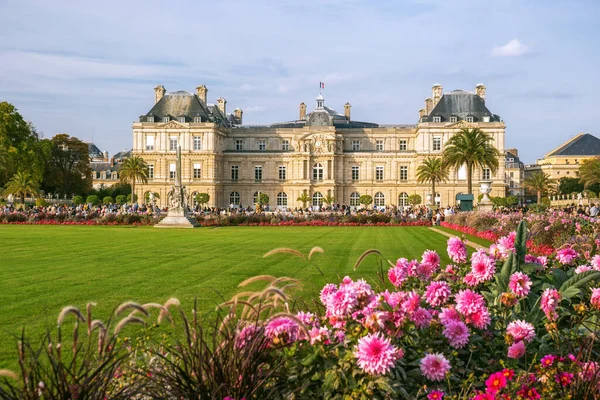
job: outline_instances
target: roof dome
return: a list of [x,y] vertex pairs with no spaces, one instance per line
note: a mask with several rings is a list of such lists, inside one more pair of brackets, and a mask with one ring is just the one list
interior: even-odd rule
[[317,96],[317,100],[324,100],[323,96],[320,94]]

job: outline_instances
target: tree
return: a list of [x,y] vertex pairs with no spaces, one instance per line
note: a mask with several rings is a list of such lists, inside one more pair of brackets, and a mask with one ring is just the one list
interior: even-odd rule
[[554,180],[549,177],[551,176],[544,172],[536,172],[530,178],[525,179],[524,184],[526,188],[531,190],[537,192],[537,204],[541,204],[542,199],[542,195],[545,195],[548,191],[552,189],[555,184]]
[[414,206],[421,204],[422,200],[422,198],[421,196],[417,194],[413,194],[408,197],[408,203]]
[[306,208],[306,204],[311,200],[310,196],[305,192],[303,192],[296,200],[302,202],[303,206],[303,208]]
[[[431,183],[432,193],[432,202],[435,202],[436,183],[447,181],[449,172],[441,157],[427,157],[417,169],[417,174],[416,174],[418,183]],[[410,202],[410,196],[409,198],[409,204]]]
[[373,200],[372,196],[368,195],[361,195],[359,198],[359,204],[360,204],[366,207],[365,208],[369,206],[373,201]]
[[25,205],[25,198],[28,194],[33,196],[39,194],[39,183],[29,172],[25,171],[18,172],[9,180],[3,193],[6,196],[11,195],[19,197],[21,201],[21,204]]
[[92,172],[89,161],[88,145],[77,138],[64,134],[57,134],[50,141],[51,150],[50,155],[44,176],[44,188],[48,191],[55,193],[70,195],[73,193],[85,193],[91,189],[92,176]]
[[579,182],[581,181],[577,178],[563,177],[558,180],[558,185],[557,189],[560,194],[566,194],[579,193],[584,190],[584,184]]
[[8,154],[5,147],[2,142],[1,144],[0,142],[0,173],[1,173],[7,168],[8,158]]
[[[131,193],[135,195],[135,186],[136,182],[147,183],[148,179],[148,167],[145,161],[141,157],[137,156],[132,156],[124,161],[120,169],[120,174],[119,178],[122,183],[127,183],[131,184],[132,189]],[[136,201],[136,196],[131,196],[134,202]]]
[[102,203],[106,205],[108,205],[114,203],[114,199],[112,197],[108,196],[107,196],[103,198]]
[[89,195],[86,199],[86,203],[90,204],[94,206],[100,204],[100,198],[96,195]]
[[125,204],[127,200],[127,196],[125,195],[117,195],[115,199],[117,204],[121,205]]
[[458,169],[465,165],[467,169],[467,192],[472,195],[472,181],[473,169],[477,166],[490,169],[493,174],[499,168],[499,161],[500,153],[491,143],[492,137],[478,128],[470,129],[465,128],[460,131],[450,138],[445,147],[443,153],[443,161],[444,165]]
[[596,158],[586,160],[580,165],[579,169],[579,173],[580,181],[586,189],[595,184],[600,184],[600,157],[594,157]]
[[323,199],[323,203],[324,203],[330,206],[331,204],[335,202],[335,198],[334,197],[330,195],[326,195]]
[[77,195],[73,197],[73,202],[75,205],[79,205],[84,204],[84,200],[83,196]]
[[199,193],[194,197],[195,201],[202,206],[202,205],[206,205],[209,201],[210,199],[210,195],[207,193]]
[[260,193],[258,196],[258,201],[259,205],[263,206],[268,204],[270,199],[268,195],[264,193]]

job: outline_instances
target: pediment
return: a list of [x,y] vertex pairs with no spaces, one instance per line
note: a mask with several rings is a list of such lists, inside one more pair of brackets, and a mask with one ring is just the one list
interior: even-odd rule
[[307,140],[314,139],[318,137],[321,140],[336,140],[336,138],[335,133],[331,132],[315,131],[311,132],[309,132],[300,137],[299,140]]
[[478,127],[475,124],[467,122],[463,120],[458,121],[447,126],[451,128],[462,129],[472,129]]
[[173,129],[178,129],[186,127],[187,126],[183,124],[173,120],[162,124],[157,125],[161,128]]

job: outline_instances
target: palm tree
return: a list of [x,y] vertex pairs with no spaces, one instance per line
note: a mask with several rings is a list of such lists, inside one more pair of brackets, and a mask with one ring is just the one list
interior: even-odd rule
[[579,172],[580,182],[584,184],[584,188],[588,188],[590,186],[600,182],[600,157],[594,157],[596,158],[585,160],[579,168]]
[[470,129],[465,128],[450,138],[445,146],[443,154],[443,161],[446,166],[453,167],[457,169],[465,165],[467,169],[467,192],[472,195],[472,176],[474,167],[489,168],[493,174],[498,169],[500,153],[491,143],[492,137],[478,128]]
[[303,203],[303,208],[306,208],[306,203],[308,203],[311,199],[311,197],[305,192],[303,192],[297,199],[297,201],[299,201]]
[[142,158],[138,156],[132,156],[124,161],[121,166],[120,171],[119,178],[122,183],[130,183],[132,187],[131,195],[131,199],[132,203],[135,203],[135,186],[136,182],[147,183],[148,179],[148,166]]
[[524,181],[524,186],[527,188],[537,192],[537,203],[541,204],[542,195],[552,189],[555,184],[555,180],[551,179],[550,175],[544,172],[535,173]]
[[5,196],[12,195],[20,197],[21,204],[25,205],[25,198],[28,193],[33,196],[39,193],[39,183],[31,173],[24,171],[19,171],[7,182],[7,186],[3,193]]
[[432,200],[435,204],[436,183],[448,180],[449,170],[443,162],[442,158],[438,157],[429,157],[422,161],[424,162],[417,168],[417,172],[416,174],[418,183],[431,183],[432,191]]
[[323,199],[323,203],[327,204],[329,206],[336,201],[334,197],[330,195],[326,195]]

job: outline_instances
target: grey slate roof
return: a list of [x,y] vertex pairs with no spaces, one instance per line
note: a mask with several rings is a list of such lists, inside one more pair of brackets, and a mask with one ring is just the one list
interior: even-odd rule
[[113,159],[118,160],[125,158],[127,158],[131,156],[131,150],[124,150],[117,153],[113,156]]
[[557,149],[547,155],[548,156],[596,156],[600,155],[600,139],[590,134],[586,133],[577,136]]
[[101,150],[93,143],[88,143],[88,153],[90,158],[101,156],[103,157],[103,154]]
[[157,102],[147,114],[140,116],[142,123],[147,121],[147,117],[152,116],[156,117],[155,122],[162,122],[163,117],[177,118],[184,116],[187,122],[193,121],[195,117],[200,117],[202,122],[217,122],[225,125],[229,125],[228,119],[224,116],[216,106],[208,106],[194,94],[184,91],[176,91],[178,92],[167,93]]
[[492,114],[486,106],[484,101],[481,97],[474,93],[462,90],[455,90],[443,94],[437,105],[433,109],[429,115],[423,118],[423,122],[433,122],[433,116],[440,116],[442,122],[449,122],[451,116],[456,116],[460,120],[464,120],[469,116],[474,117],[474,122],[482,122],[484,116],[490,117],[490,122],[497,122],[501,120],[498,115]]

